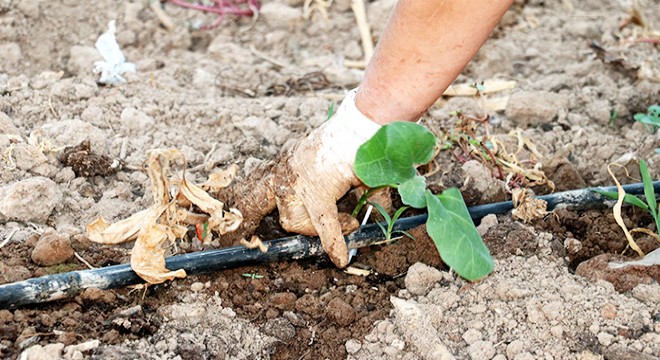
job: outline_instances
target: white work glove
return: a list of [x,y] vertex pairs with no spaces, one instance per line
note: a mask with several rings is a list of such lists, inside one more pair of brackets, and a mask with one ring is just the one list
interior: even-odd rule
[[233,194],[223,196],[243,213],[244,219],[243,229],[238,233],[242,236],[254,231],[262,218],[277,207],[279,211],[280,223],[285,230],[306,235],[318,235],[326,252],[335,265],[343,269],[348,263],[348,251],[343,235],[354,231],[360,224],[348,214],[339,213],[335,202],[353,187],[361,184],[353,172],[354,161],[358,148],[378,131],[381,126],[367,118],[355,107],[355,98],[356,90],[351,90],[348,94],[332,118],[298,142],[271,167],[251,174],[246,183],[233,187]]
[[359,226],[358,221],[347,214],[339,214],[335,203],[353,187],[361,184],[353,172],[354,159],[359,147],[376,133],[381,126],[367,118],[355,107],[355,97],[356,91],[352,90],[347,95],[334,116],[304,139],[296,144],[292,152],[289,164],[296,177],[293,182],[293,191],[277,199],[277,205],[280,215],[280,222],[285,230],[308,235],[319,235],[324,249],[336,265],[343,269],[348,263],[348,250],[342,234],[353,231]]

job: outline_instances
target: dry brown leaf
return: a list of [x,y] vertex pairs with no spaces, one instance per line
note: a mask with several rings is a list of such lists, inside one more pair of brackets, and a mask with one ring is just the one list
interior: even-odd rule
[[623,231],[626,237],[631,248],[634,250],[642,257],[645,256],[643,252],[636,243],[630,232],[628,230],[625,224],[621,215],[621,211],[625,196],[625,192],[619,182],[614,175],[611,168],[612,165],[618,165],[616,164],[610,164],[607,168],[609,173],[616,185],[618,193],[618,198],[613,208],[613,215],[617,224],[618,224]]
[[[117,223],[109,224],[102,217],[87,226],[88,238],[94,242],[106,244],[116,244],[138,238],[131,253],[131,268],[148,283],[155,284],[187,275],[184,270],[171,271],[166,269],[164,244],[167,239],[173,244],[177,238],[184,238],[188,230],[185,225],[203,224],[208,221],[211,229],[223,234],[236,230],[242,221],[242,215],[237,209],[223,210],[224,204],[211,196],[198,186],[185,180],[185,157],[177,150],[154,149],[148,152],[149,157],[146,163],[154,202],[153,206]],[[213,187],[219,188],[223,184],[228,185],[237,171],[237,167],[230,167],[210,181]],[[183,173],[181,179],[170,177],[171,165],[178,161],[183,164]],[[191,211],[193,204],[206,214],[199,214]],[[212,236],[208,232],[207,241]]]
[[547,213],[547,202],[541,199],[535,198],[532,195],[531,190],[527,189],[519,189],[521,188],[512,190],[512,201],[515,208],[512,212],[513,217],[521,220],[526,223],[528,223],[534,220],[543,218]]
[[165,251],[162,247],[166,240],[173,241],[177,234],[171,231],[168,226],[159,224],[152,224],[141,231],[131,253],[131,268],[143,279],[151,284],[158,284],[176,278],[182,278],[186,277],[186,272],[182,269],[171,271],[165,267]]
[[139,231],[149,225],[156,222],[165,209],[164,206],[157,207],[153,206],[137,213],[128,218],[112,224],[108,223],[101,217],[86,226],[87,236],[90,241],[103,244],[117,244],[129,241],[135,239]]
[[222,235],[236,230],[241,223],[243,218],[240,212],[236,209],[230,209],[229,213],[223,210],[224,204],[210,195],[200,187],[189,182],[183,179],[179,190],[181,194],[204,212],[210,215],[209,222],[209,228],[216,231]]
[[202,189],[209,191],[217,192],[218,190],[228,187],[235,177],[238,170],[238,165],[233,164],[226,169],[215,172],[209,175],[208,179],[205,183],[201,185]]
[[242,245],[249,249],[253,249],[258,248],[263,253],[267,252],[268,250],[268,246],[262,242],[262,241],[258,236],[254,235],[253,234],[250,241],[246,241],[245,239],[241,239],[240,242]]

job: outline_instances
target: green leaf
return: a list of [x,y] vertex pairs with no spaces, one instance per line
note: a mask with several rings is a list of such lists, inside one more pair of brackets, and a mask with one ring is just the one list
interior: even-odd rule
[[382,215],[388,225],[392,223],[392,219],[391,218],[387,212],[380,204],[373,202],[367,202],[371,205]]
[[650,105],[648,109],[648,115],[653,118],[660,122],[660,105]]
[[355,175],[369,187],[374,187],[402,183],[415,176],[415,165],[427,163],[432,159],[436,138],[429,130],[418,124],[407,122],[395,122],[384,126],[369,140],[360,147],[357,152],[354,167]]
[[397,210],[392,217],[392,221],[393,223],[397,221],[404,211],[411,207],[407,206],[404,206],[397,209]]
[[432,238],[444,262],[461,276],[469,280],[475,280],[486,276],[492,271],[494,264],[488,249],[483,242],[470,217],[468,210],[460,193],[457,189],[451,187],[438,196],[433,195],[430,191],[425,192],[428,209],[427,231]]
[[425,178],[421,176],[415,176],[399,185],[398,191],[404,204],[409,205],[416,208],[426,208],[426,194],[425,196],[426,183]]
[[649,172],[647,164],[645,160],[641,159],[640,162],[640,171],[644,187],[644,194],[650,211],[655,221],[658,217],[658,213],[656,209],[657,205],[657,202],[653,186],[653,182]]
[[[625,194],[624,198],[624,202],[638,207],[644,210],[648,210],[648,205],[642,201],[642,200],[635,196],[630,194]],[[611,192],[594,189],[591,190],[613,200],[618,200],[618,192]]]

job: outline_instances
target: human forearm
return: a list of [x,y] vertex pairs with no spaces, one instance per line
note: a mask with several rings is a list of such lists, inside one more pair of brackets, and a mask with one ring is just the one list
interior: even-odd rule
[[372,120],[382,124],[398,121],[413,121],[418,119],[441,95],[476,53],[513,0],[399,0],[379,41],[373,57],[370,62],[356,98],[357,108]]

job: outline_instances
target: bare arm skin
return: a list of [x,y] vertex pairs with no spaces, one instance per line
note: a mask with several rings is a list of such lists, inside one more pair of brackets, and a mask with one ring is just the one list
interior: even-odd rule
[[356,97],[357,108],[370,119],[383,125],[395,121],[416,121],[434,103],[457,76],[486,40],[489,34],[514,0],[399,0],[378,43]]

